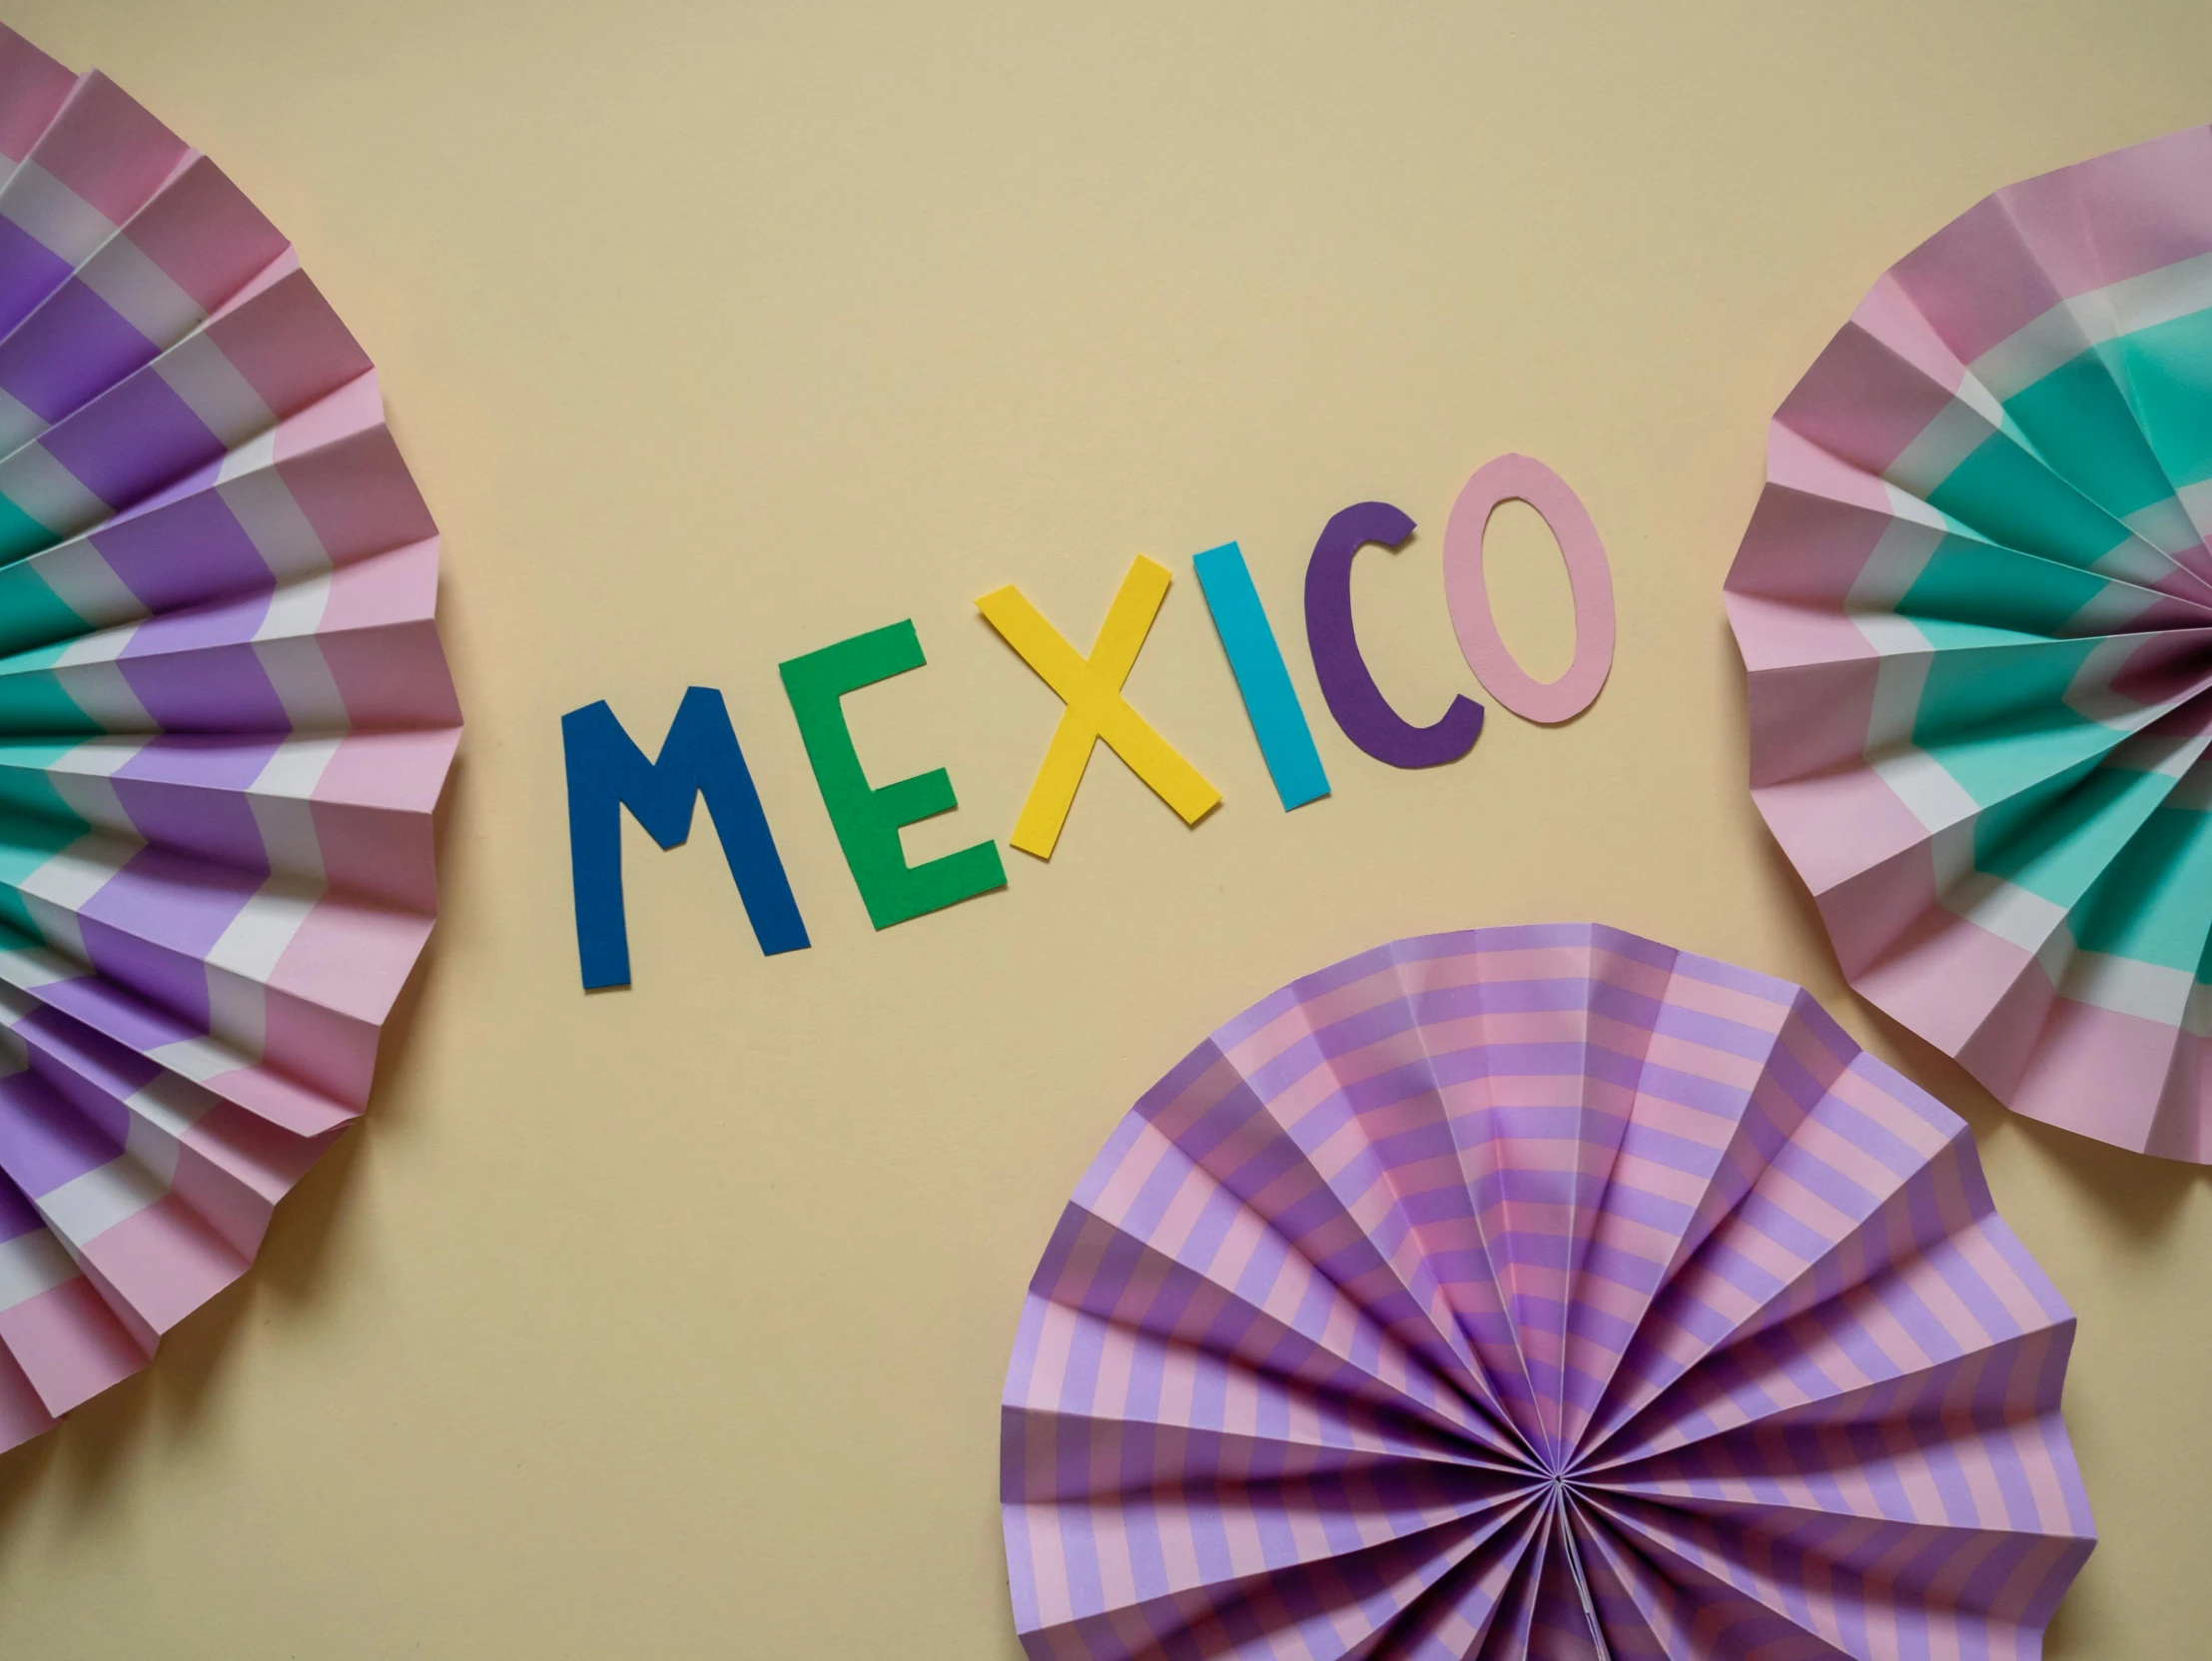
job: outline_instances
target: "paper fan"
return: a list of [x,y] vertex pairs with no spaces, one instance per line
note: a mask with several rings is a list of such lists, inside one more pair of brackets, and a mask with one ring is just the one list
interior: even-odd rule
[[458,712],[433,626],[436,531],[385,428],[371,367],[274,230],[225,176],[98,73],[75,77],[9,31],[0,33],[0,1446],[13,1445],[144,1363],[160,1335],[246,1268],[277,1201],[366,1102],[379,1028],[429,931],[435,906],[429,819],[457,739]]
[[1782,406],[1770,430],[1767,486],[1727,583],[1729,609],[1749,673],[1752,780],[1760,811],[1817,898],[1846,975],[1863,996],[1965,1065],[2015,1111],[2137,1151],[2211,1162],[2212,796],[2212,129],[2196,128],[2010,187],[1978,204],[1887,272]]
[[1224,1026],[1138,1101],[1083,1180],[1032,1282],[1003,1400],[1002,1498],[1016,1625],[1038,1661],[1485,1658],[2026,1658],[2092,1545],[2091,1519],[2058,1409],[2073,1317],[1993,1210],[1962,1122],[1855,1046],[1800,988],[1602,927],[1495,928],[1396,942],[1296,982]]

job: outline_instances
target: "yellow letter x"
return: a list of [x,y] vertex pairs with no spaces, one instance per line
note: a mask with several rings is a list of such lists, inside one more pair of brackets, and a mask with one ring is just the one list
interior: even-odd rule
[[1120,691],[1165,595],[1171,577],[1165,567],[1139,554],[1125,576],[1088,659],[1082,657],[1018,589],[1009,584],[976,601],[985,617],[1067,706],[1010,839],[1013,847],[1049,860],[1097,741],[1102,739],[1187,823],[1193,824],[1221,801],[1220,793],[1125,702]]

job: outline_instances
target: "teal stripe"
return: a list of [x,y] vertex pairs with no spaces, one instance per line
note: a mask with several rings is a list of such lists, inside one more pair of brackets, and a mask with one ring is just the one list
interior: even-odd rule
[[2123,518],[2173,495],[2169,481],[2102,353],[2086,351],[2004,403],[2006,413],[2054,470],[2113,517]]
[[53,531],[19,507],[12,499],[0,493],[0,562],[17,560],[61,540]]
[[[106,730],[71,699],[57,676],[48,668],[17,668],[20,658],[0,672],[0,735],[48,737],[95,735]],[[52,656],[53,648],[25,656]]]
[[2004,879],[2060,907],[2071,909],[2083,899],[2168,795],[2174,781],[2164,775],[2092,765],[2073,769],[1985,815],[1975,826],[1975,869]]
[[87,832],[92,826],[59,794],[48,771],[76,746],[73,740],[49,742],[11,742],[0,744],[0,816],[11,811],[69,827],[73,835]]
[[2127,387],[2150,445],[2172,483],[2179,487],[2212,478],[2212,312],[2207,310],[2129,335],[2108,347],[2117,374]]
[[31,565],[19,563],[0,567],[0,656],[79,636],[90,631],[90,624],[66,604]]
[[11,924],[35,940],[43,939],[23,898],[20,887],[48,858],[82,834],[54,821],[0,813],[0,923]]
[[2089,567],[2129,536],[2126,528],[2054,473],[2038,457],[2001,433],[1993,433],[1960,462],[1927,497],[1928,502],[1989,540],[2080,567]]
[[2113,586],[2107,578],[1963,535],[1947,534],[1935,547],[1922,570],[1896,604],[1897,613],[1918,619],[1972,621],[2009,631],[2047,637],[2059,636],[2079,609]]
[[2201,979],[2212,930],[2212,816],[2188,809],[2162,808],[2152,814],[2130,842],[2120,850],[2073,924],[2075,937],[2083,949],[2190,972]]

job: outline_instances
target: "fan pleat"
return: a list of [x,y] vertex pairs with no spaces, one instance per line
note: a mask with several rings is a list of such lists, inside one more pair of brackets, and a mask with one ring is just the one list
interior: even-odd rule
[[1080,1185],[1032,1284],[1004,1395],[1002,1490],[1017,1624],[1032,1655],[1062,1657],[1609,1657],[1981,1654],[2026,1660],[2093,1535],[2058,1408],[2073,1317],[1994,1213],[1962,1122],[1860,1051],[1802,990],[1615,932],[1583,927],[1495,929],[1395,943],[1294,984],[1215,1033],[1138,1102]]
[[367,1101],[379,1032],[429,932],[437,904],[430,821],[458,739],[458,710],[435,630],[437,531],[385,427],[373,369],[278,233],[228,178],[97,73],[76,77],[0,28],[0,1446],[14,1443],[144,1363],[162,1333],[247,1268],[279,1201]]

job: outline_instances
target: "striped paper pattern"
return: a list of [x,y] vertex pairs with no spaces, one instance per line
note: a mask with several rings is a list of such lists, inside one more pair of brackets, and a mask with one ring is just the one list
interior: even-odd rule
[[1473,1658],[2007,1661],[2039,1655],[2044,1625],[2093,1544],[2091,1518],[2058,1407],[2074,1318],[1993,1210],[1964,1124],[1858,1047],[1798,987],[1600,926],[1496,928],[1398,941],[1297,981],[1216,1031],[1135,1104],[1082,1181],[1031,1283],[1003,1399],[1002,1497],[1014,1616],[1037,1661]]
[[279,1199],[367,1102],[379,1030],[429,931],[436,906],[430,820],[458,738],[458,712],[434,626],[437,532],[387,431],[370,364],[301,268],[292,248],[225,176],[99,73],[76,75],[0,28],[0,1447],[15,1444],[145,1363],[163,1332],[245,1270]]
[[1866,998],[1961,1062],[2015,1111],[2131,1150],[2212,1163],[2212,127],[2196,128],[2015,185],[1982,201],[1887,272],[1782,406],[1770,430],[1767,484],[1726,585],[1729,610],[1749,673],[1752,786],[1762,814],[1818,900],[1846,975]]

